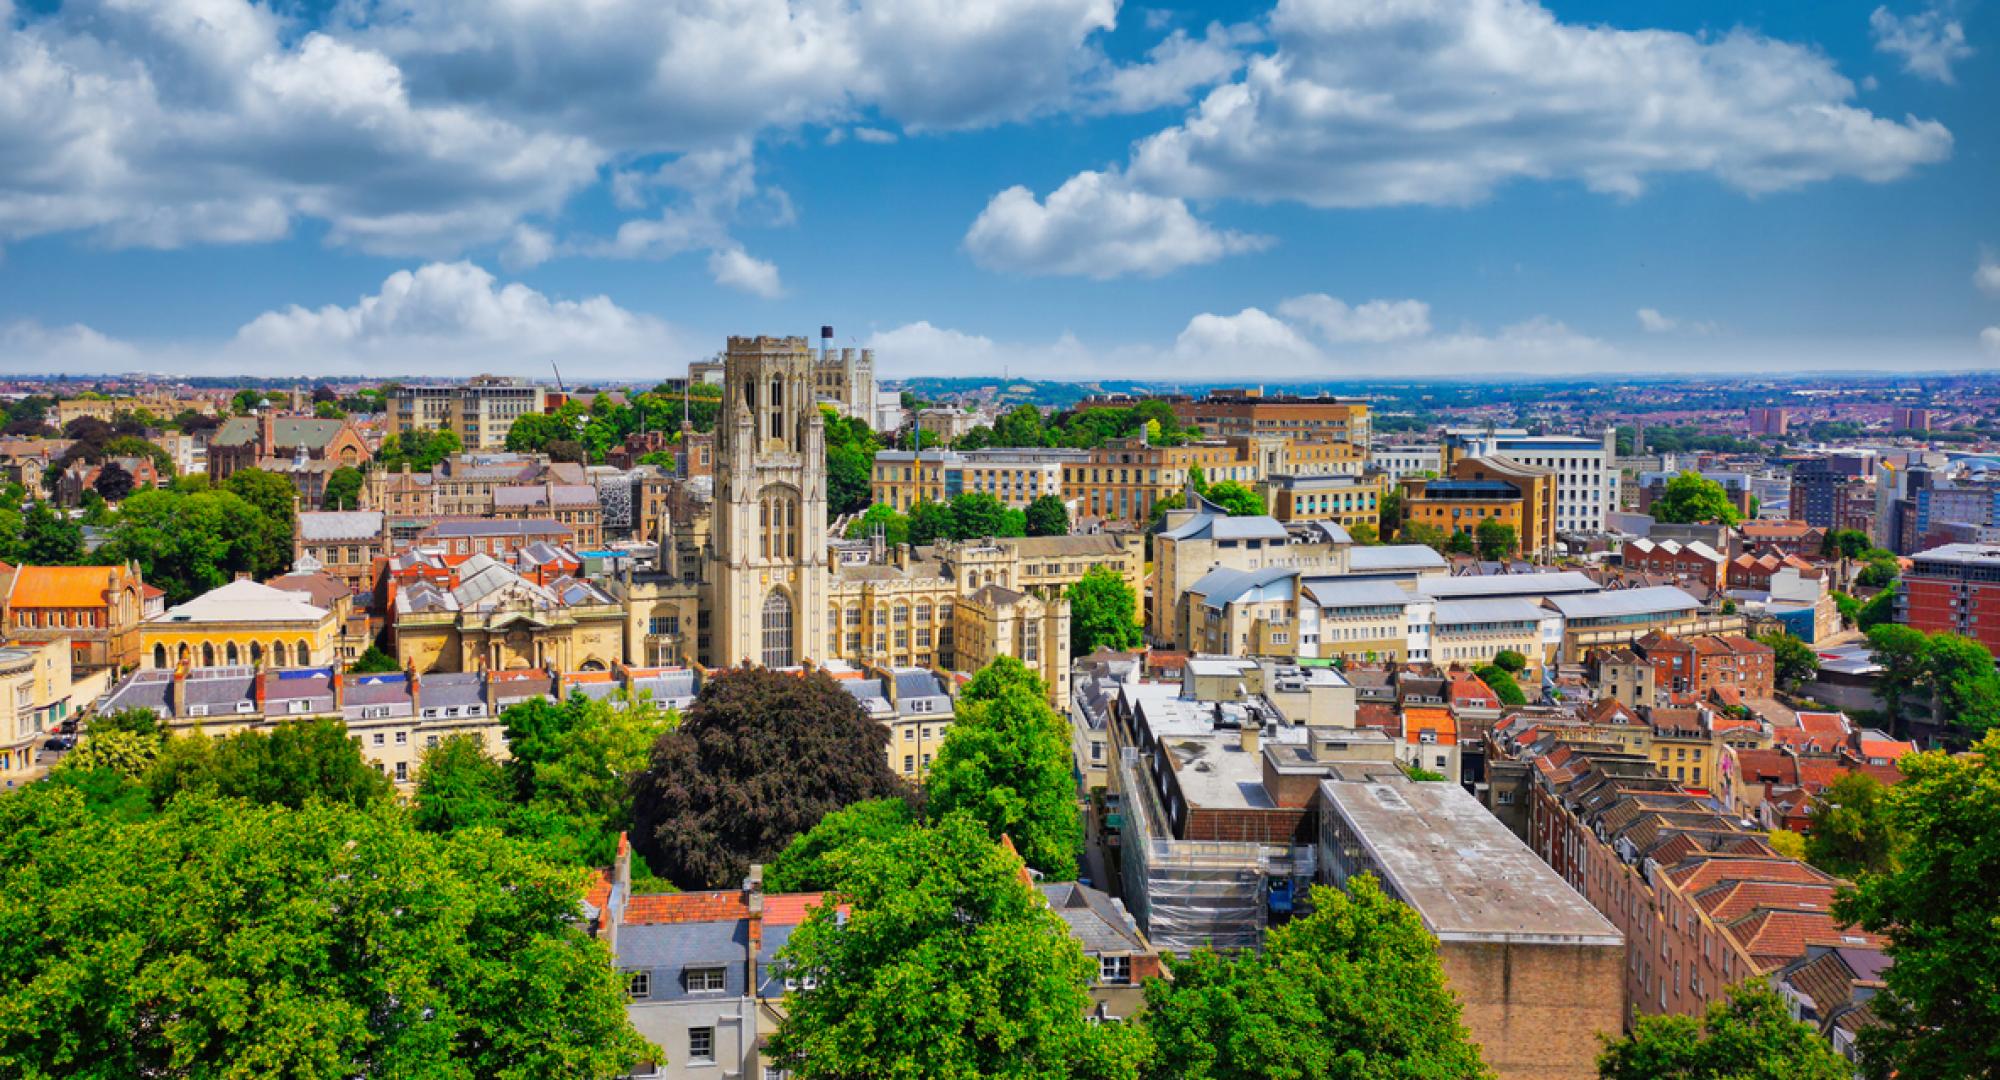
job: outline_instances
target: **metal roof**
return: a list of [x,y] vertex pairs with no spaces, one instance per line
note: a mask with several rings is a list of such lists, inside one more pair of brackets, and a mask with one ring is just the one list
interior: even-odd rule
[[1679,610],[1693,610],[1700,607],[1699,601],[1681,589],[1671,586],[1655,586],[1642,588],[1607,591],[1594,594],[1548,597],[1547,602],[1558,610],[1569,620],[1649,614]]

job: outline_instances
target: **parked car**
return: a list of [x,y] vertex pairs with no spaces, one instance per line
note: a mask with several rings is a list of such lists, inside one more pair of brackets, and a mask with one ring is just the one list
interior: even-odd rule
[[45,741],[43,749],[54,752],[64,752],[74,748],[76,741],[73,736],[58,734]]

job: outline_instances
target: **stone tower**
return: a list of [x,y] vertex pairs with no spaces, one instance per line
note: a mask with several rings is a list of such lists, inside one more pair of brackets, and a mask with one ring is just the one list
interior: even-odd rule
[[720,666],[789,666],[828,655],[823,646],[828,581],[824,422],[814,396],[814,354],[804,337],[771,338],[730,337],[725,355],[723,407],[716,428],[713,532],[716,552],[711,611],[711,663]]

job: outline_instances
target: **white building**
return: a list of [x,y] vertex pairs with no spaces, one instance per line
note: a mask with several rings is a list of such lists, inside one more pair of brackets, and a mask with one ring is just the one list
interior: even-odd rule
[[1405,476],[1420,476],[1426,473],[1442,475],[1442,449],[1436,444],[1378,445],[1371,448],[1368,464],[1371,470],[1382,472],[1391,485]]
[[1452,428],[1445,431],[1444,456],[1447,465],[1458,457],[1502,456],[1522,464],[1549,468],[1556,473],[1556,527],[1559,532],[1604,532],[1607,514],[1618,509],[1620,474],[1615,461],[1615,429],[1607,429],[1599,435],[1531,435],[1523,429]]

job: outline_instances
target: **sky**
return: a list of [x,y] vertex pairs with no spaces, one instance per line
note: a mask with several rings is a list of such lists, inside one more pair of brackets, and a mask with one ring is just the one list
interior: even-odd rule
[[1092,0],[348,0],[260,4],[237,0],[0,0],[0,373],[503,374],[645,381],[720,350],[727,334],[809,334],[832,324],[838,344],[875,348],[881,373],[1203,381],[1995,368],[2000,360],[2000,5],[1987,0],[1798,3],[1337,0],[1162,6]]

